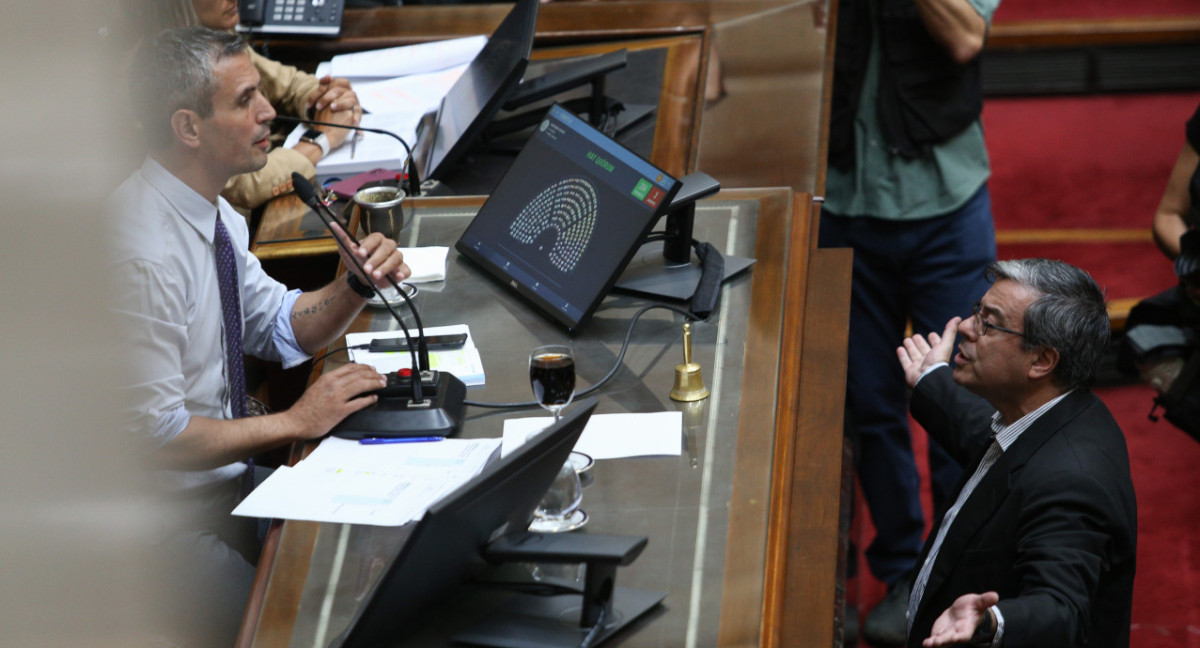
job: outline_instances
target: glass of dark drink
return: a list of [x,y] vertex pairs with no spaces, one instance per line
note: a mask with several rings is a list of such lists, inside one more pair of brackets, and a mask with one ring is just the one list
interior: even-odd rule
[[572,400],[575,389],[575,362],[571,348],[564,345],[548,345],[535,348],[529,356],[529,376],[535,398],[542,406],[553,414],[556,422],[560,417],[561,412]]

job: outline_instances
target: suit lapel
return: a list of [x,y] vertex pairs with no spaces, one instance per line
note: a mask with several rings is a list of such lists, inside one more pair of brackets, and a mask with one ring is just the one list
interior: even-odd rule
[[[943,610],[927,610],[926,601],[935,600],[937,591],[943,587],[980,529],[988,522],[1008,495],[1016,474],[1035,452],[1065,425],[1095,401],[1095,396],[1089,391],[1078,391],[1069,395],[1043,415],[1010,446],[995,462],[962,506],[940,547],[923,596],[919,613],[930,614],[935,618]],[[980,463],[982,455],[973,462],[956,492],[960,491]],[[930,550],[935,530],[922,552],[922,563]]]

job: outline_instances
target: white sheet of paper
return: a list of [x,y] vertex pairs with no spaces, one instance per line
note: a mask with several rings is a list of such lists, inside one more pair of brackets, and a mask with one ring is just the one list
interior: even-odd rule
[[331,62],[331,75],[339,77],[394,77],[431,72],[471,62],[487,43],[487,36],[477,35],[406,46],[400,46],[334,56]]
[[[589,455],[596,460],[642,456],[680,455],[682,450],[682,413],[676,412],[597,414],[590,418],[574,449]],[[553,423],[553,417],[535,417],[504,420],[502,456],[506,455],[530,437]]]
[[444,280],[446,275],[446,263],[449,248],[445,246],[428,246],[430,247],[407,248],[401,248],[405,263],[409,266],[412,273],[405,281],[409,283],[424,283]]
[[456,66],[440,71],[381,80],[363,81],[354,84],[354,89],[360,104],[367,113],[395,113],[416,114],[418,119],[426,112],[436,110],[442,99],[466,69],[466,64]]
[[[456,376],[468,386],[485,385],[485,374],[481,359],[470,334],[468,324],[424,328],[426,336],[465,333],[469,336],[461,350],[430,351],[430,368],[439,371],[446,371]],[[394,372],[402,368],[410,368],[413,364],[407,351],[394,352],[372,353],[366,349],[350,349],[349,354],[352,362],[369,365],[382,373]],[[346,344],[351,347],[369,343],[371,339],[384,338],[403,338],[403,332],[397,331],[350,333],[346,335]],[[416,336],[416,331],[410,328],[410,335]]]
[[442,441],[363,446],[356,441],[331,437],[322,441],[317,449],[294,467],[280,467],[234,509],[233,514],[243,516],[391,526],[398,526],[420,518],[428,508],[454,489],[478,475],[500,442],[494,439],[447,439]]

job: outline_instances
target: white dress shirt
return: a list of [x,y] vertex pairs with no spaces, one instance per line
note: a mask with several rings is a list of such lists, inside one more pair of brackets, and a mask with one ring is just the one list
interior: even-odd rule
[[[300,291],[291,291],[264,273],[258,260],[248,251],[249,237],[245,220],[221,197],[215,204],[202,197],[149,156],[141,167],[115,191],[105,208],[113,222],[112,250],[118,315],[122,318],[135,377],[127,395],[132,427],[150,436],[160,446],[180,435],[193,415],[221,419],[231,418],[226,376],[221,303],[212,242],[218,213],[231,236],[239,274],[243,317],[243,350],[248,354],[294,366],[309,358],[296,342],[289,316]],[[238,476],[245,470],[244,464],[235,463],[209,471],[172,472],[165,477],[174,489],[187,489]]]

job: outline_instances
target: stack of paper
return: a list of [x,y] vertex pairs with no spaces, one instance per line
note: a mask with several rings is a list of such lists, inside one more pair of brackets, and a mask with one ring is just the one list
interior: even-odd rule
[[[426,327],[425,336],[467,333],[467,340],[461,349],[437,351],[430,351],[430,369],[449,372],[459,378],[467,387],[485,385],[485,376],[482,362],[467,325],[459,325],[436,327]],[[410,355],[407,351],[373,353],[366,349],[352,349],[349,353],[352,362],[369,365],[382,373],[389,373],[413,366]],[[346,343],[348,347],[369,344],[370,340],[382,338],[402,338],[404,334],[400,331],[389,331],[385,332],[374,332],[352,333],[346,335]],[[409,330],[415,344],[417,332],[413,327]]]
[[294,467],[281,466],[234,509],[233,514],[242,516],[390,526],[398,526],[420,518],[430,506],[481,472],[500,443],[494,439],[447,439],[442,441],[377,445],[361,445],[356,441],[331,437],[323,440],[317,449]]
[[[389,131],[397,134],[411,147],[416,147],[417,127],[423,114],[437,109],[442,99],[488,40],[486,36],[473,36],[463,38],[342,55],[317,67],[317,76],[330,75],[349,79],[365,112],[359,126]],[[405,148],[391,136],[365,132],[359,134],[359,140],[353,148],[348,143],[330,152],[316,165],[318,180],[333,176],[345,177],[377,168],[400,170],[406,158]],[[285,140],[285,146],[293,147],[308,127],[301,123]]]

